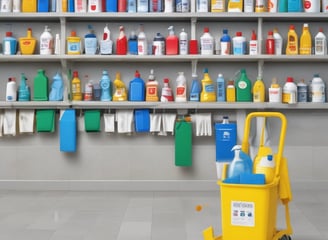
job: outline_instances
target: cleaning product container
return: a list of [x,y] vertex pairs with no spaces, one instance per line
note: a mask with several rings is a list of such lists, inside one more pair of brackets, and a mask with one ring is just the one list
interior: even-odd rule
[[59,121],[60,149],[61,152],[76,152],[76,146],[77,130],[77,126],[75,109],[65,109]]
[[[249,144],[248,140],[250,131],[251,121],[254,117],[277,118],[281,120],[279,142],[277,152],[273,156],[276,164],[274,180],[267,184],[236,184],[224,183],[224,181],[219,181],[221,195],[222,227],[222,236],[214,237],[212,227],[207,228],[203,232],[204,239],[209,240],[217,240],[221,239],[228,240],[244,239],[251,240],[249,239],[267,240],[290,239],[289,236],[292,232],[288,203],[292,198],[288,174],[287,164],[287,160],[283,155],[284,142],[287,125],[287,121],[285,116],[278,112],[254,112],[246,116],[245,129],[242,145],[242,151],[248,154]],[[277,207],[279,198],[285,207],[286,229],[280,230],[276,229],[277,211]],[[225,177],[225,172],[223,172],[223,180]]]

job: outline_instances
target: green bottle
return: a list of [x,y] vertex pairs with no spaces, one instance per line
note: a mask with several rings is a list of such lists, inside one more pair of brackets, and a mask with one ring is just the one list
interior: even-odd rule
[[41,69],[40,68],[37,72],[37,74],[34,79],[34,101],[48,101],[48,78],[45,74],[45,70]]
[[237,79],[236,84],[236,98],[237,102],[252,102],[252,92],[251,94],[252,85],[251,81],[248,78],[245,69],[241,69],[239,79]]

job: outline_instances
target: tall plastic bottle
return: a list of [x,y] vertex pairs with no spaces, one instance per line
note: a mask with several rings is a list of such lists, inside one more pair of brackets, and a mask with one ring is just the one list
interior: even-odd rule
[[255,82],[253,86],[253,102],[261,102],[261,103],[265,102],[265,85],[263,81],[261,76],[258,76],[256,81]]
[[71,84],[72,100],[73,101],[80,101],[82,100],[82,96],[81,81],[78,75],[78,73],[79,72],[75,71],[73,73],[73,78]]
[[179,54],[182,55],[187,55],[188,53],[188,35],[183,28],[179,35]]
[[228,31],[227,29],[223,29],[223,34],[221,38],[220,39],[221,51],[221,55],[230,55],[231,53],[231,39],[229,35],[228,36]]
[[166,49],[166,55],[177,55],[179,51],[179,40],[177,36],[175,35],[173,26],[171,26],[168,28],[169,34],[166,39],[165,45]]
[[112,99],[112,91],[111,80],[110,78],[107,70],[103,70],[102,72],[102,76],[100,81],[101,95],[100,100],[103,101],[111,101]]
[[297,86],[294,82],[293,78],[291,77],[287,77],[286,83],[284,84],[282,94],[282,101],[283,103],[287,103],[292,104],[297,103]]
[[106,0],[106,12],[117,12],[118,10],[118,0]]
[[90,55],[95,55],[97,51],[98,45],[97,47],[98,43],[97,38],[93,28],[91,25],[88,25],[88,31],[89,31],[84,37],[84,42],[85,54]]
[[43,0],[38,0],[37,3],[37,12],[49,12],[50,7],[50,3],[49,0],[44,1],[46,0],[41,1]]
[[176,81],[176,89],[175,102],[185,102],[187,101],[186,90],[187,92],[186,79],[184,75],[184,72],[179,72]]
[[249,42],[249,55],[258,55],[258,43],[256,34],[254,30],[252,30],[251,40]]
[[18,101],[30,101],[30,89],[26,82],[27,80],[27,79],[24,73],[21,73],[20,84],[18,90]]
[[278,12],[288,12],[288,0],[281,0],[279,1],[278,2]]
[[145,83],[143,79],[141,79],[139,71],[137,71],[136,70],[134,79],[131,80],[129,84],[128,100],[131,101],[145,101]]
[[198,102],[200,101],[201,85],[198,79],[198,78],[197,74],[192,74],[192,82],[189,96],[189,100],[191,101]]
[[113,46],[113,41],[111,39],[111,35],[110,31],[108,27],[108,25],[104,26],[103,37],[101,41],[100,42],[100,54],[104,55],[108,55],[112,54]]
[[208,12],[209,10],[209,0],[196,0],[196,12]]
[[134,31],[131,31],[128,42],[128,53],[131,55],[138,55],[138,38]]
[[230,12],[242,12],[243,10],[243,0],[228,0],[228,7],[227,11]]
[[247,76],[246,71],[245,69],[241,69],[239,78],[237,79],[236,84],[236,101],[239,102],[251,102],[252,100],[252,96],[251,92],[252,88],[252,84],[251,82]]
[[252,173],[252,162],[247,159],[242,159],[241,156],[241,146],[239,145],[237,145],[232,148],[232,151],[236,152],[234,158],[230,164],[228,169],[228,173],[227,177],[230,178],[232,178],[240,176],[240,174],[247,173]]
[[138,12],[137,11],[137,1],[135,0],[128,0],[127,3],[127,12],[132,13]]
[[201,79],[202,87],[202,88],[200,100],[202,102],[212,102],[216,101],[216,95],[215,90],[214,83],[210,77],[207,68],[205,68],[204,71],[204,75],[202,81]]
[[210,28],[206,27],[205,26],[203,34],[200,38],[201,48],[201,55],[213,55],[214,53],[214,39],[212,35],[210,34],[209,29]]
[[149,11],[152,12],[163,12],[164,10],[164,4],[163,0],[150,0],[149,7]]
[[264,156],[260,159],[259,163],[254,166],[254,173],[257,174],[264,174],[265,176],[265,183],[268,184],[272,182],[273,182],[275,175],[275,162],[273,156],[274,155],[266,155],[268,156]]
[[288,4],[287,2],[287,8],[288,12],[303,12],[303,1],[301,0],[287,0]]
[[229,102],[235,102],[236,100],[236,90],[234,82],[234,80],[229,80],[227,81],[226,94],[226,101]]
[[217,96],[217,102],[222,102],[226,101],[226,90],[225,81],[223,75],[224,74],[219,73],[216,81],[217,83],[217,92],[216,90],[217,94],[216,94]]
[[170,13],[174,12],[174,7],[175,3],[174,5],[175,1],[173,0],[165,0],[164,5],[164,12],[166,13]]
[[150,71],[150,74],[148,78],[148,82],[146,84],[146,101],[152,102],[156,102],[159,101],[158,92],[158,80],[157,82],[154,74],[154,70],[152,68]]
[[127,39],[124,31],[124,27],[122,26],[120,26],[119,29],[119,36],[116,41],[116,54],[119,55],[126,55],[127,53]]
[[297,84],[297,101],[300,102],[307,102],[308,100],[308,87],[304,80],[305,79],[301,79]]
[[242,32],[236,32],[236,36],[234,37],[233,38],[233,55],[242,55],[246,54],[246,39],[243,35],[242,37]]
[[118,0],[118,12],[126,12],[127,10],[127,1],[125,0]]
[[45,70],[43,69],[39,69],[37,70],[37,74],[34,78],[33,86],[34,92],[34,101],[48,101],[48,78],[45,73]]
[[174,101],[173,96],[173,92],[169,85],[169,80],[170,79],[166,78],[164,80],[164,85],[162,89],[161,96],[161,102],[169,102]]
[[311,93],[312,98],[312,102],[315,103],[323,103],[326,101],[325,96],[325,84],[322,79],[319,75],[320,74],[314,74],[313,79],[312,77],[311,88],[312,95]]
[[160,34],[162,33],[157,33],[153,40],[153,54],[156,55],[165,55],[165,38]]
[[283,38],[282,37],[278,31],[278,29],[276,28],[274,28],[273,33],[274,42],[275,48],[274,53],[275,51],[275,55],[282,55]]
[[7,83],[6,90],[6,101],[13,102],[11,101],[16,101],[17,99],[17,86],[15,78],[9,78]]
[[303,4],[304,6],[303,5],[304,9],[304,12],[313,13],[318,13],[320,12],[321,2],[320,0],[304,0]]
[[315,45],[314,50],[315,55],[327,55],[327,40],[326,36],[323,32],[323,30],[324,29],[320,28],[318,33],[316,34],[314,42]]
[[273,31],[269,31],[268,34],[266,41],[266,54],[274,55],[275,53],[275,40],[273,35]]
[[147,40],[146,35],[144,31],[144,27],[143,24],[140,24],[139,28],[138,41],[138,55],[147,55],[147,51],[148,49],[147,44]]
[[47,27],[49,26],[45,26],[44,31],[41,35],[40,38],[40,55],[49,55],[53,54],[54,48],[54,38],[51,33],[49,28]]
[[269,102],[272,103],[281,103],[282,101],[282,90],[276,78],[273,78],[269,89],[268,90],[269,98]]
[[137,12],[149,12],[149,0],[137,0]]
[[295,30],[295,26],[294,25],[290,25],[287,37],[286,55],[297,55],[298,53],[298,36]]
[[58,71],[53,78],[52,84],[51,85],[51,89],[49,95],[49,101],[62,101],[63,99],[63,93],[64,85],[63,80]]
[[300,45],[299,54],[302,55],[311,55],[312,51],[312,39],[311,34],[309,30],[309,25],[306,23],[303,24],[303,30],[300,39]]
[[127,101],[127,92],[125,83],[121,80],[121,76],[120,72],[117,72],[116,75],[114,82],[115,90],[113,97],[113,101]]
[[6,32],[6,34],[4,38],[3,39],[3,44],[2,46],[3,50],[3,54],[6,55],[15,55],[17,51],[17,39],[12,36],[12,32]]

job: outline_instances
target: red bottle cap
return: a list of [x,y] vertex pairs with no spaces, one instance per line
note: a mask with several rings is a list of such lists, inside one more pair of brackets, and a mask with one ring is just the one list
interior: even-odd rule
[[242,36],[242,32],[236,32],[236,36]]
[[74,71],[73,73],[73,77],[78,77],[78,71]]
[[292,77],[287,77],[287,82],[294,82]]
[[257,37],[255,31],[254,30],[252,31],[251,40],[257,40]]
[[167,78],[165,78],[164,81],[164,83],[169,83],[169,79]]
[[6,37],[12,37],[12,32],[6,32]]
[[135,74],[135,78],[140,78],[140,74],[138,70],[136,70]]
[[207,27],[204,28],[204,33],[207,32],[209,32],[209,28]]

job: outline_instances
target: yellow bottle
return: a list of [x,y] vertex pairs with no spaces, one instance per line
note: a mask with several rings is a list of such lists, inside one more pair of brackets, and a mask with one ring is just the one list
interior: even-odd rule
[[32,30],[33,29],[29,28],[27,30],[27,35],[28,36],[19,38],[19,44],[20,50],[22,55],[29,55],[34,54],[35,49],[36,45],[36,38],[32,37]]
[[261,77],[259,76],[255,82],[253,86],[253,102],[265,102],[265,86],[263,81]]
[[202,89],[200,98],[200,102],[215,102],[216,100],[216,95],[215,91],[214,84],[208,73],[208,69],[206,67],[204,70],[204,76],[201,82],[202,84]]
[[116,89],[115,90],[113,97],[113,101],[127,101],[127,93],[126,86],[122,80],[121,81],[121,77],[120,72],[117,72],[116,75],[116,77],[113,83]]
[[62,0],[62,12],[67,12],[68,8],[68,0]]
[[312,39],[311,34],[309,30],[309,26],[306,22],[305,24],[304,22],[303,29],[300,39],[300,52],[299,50],[300,55],[311,55],[312,51]]
[[234,81],[232,80],[228,80],[226,90],[226,101],[229,102],[235,102],[236,100],[236,92],[234,84]]
[[228,12],[242,12],[243,10],[243,0],[229,0],[228,5]]
[[211,0],[211,12],[225,12],[225,0]]
[[286,51],[286,55],[297,55],[298,53],[298,36],[295,30],[295,26],[291,24],[288,32],[287,41]]
[[22,12],[36,12],[37,10],[37,1],[35,0],[22,0]]
[[71,83],[71,87],[72,99],[74,101],[81,101],[82,99],[81,85],[81,81],[78,76],[78,72],[76,71],[74,71],[73,74],[73,78]]
[[67,37],[67,54],[70,55],[77,55],[81,54],[81,41],[80,37],[77,37],[75,31],[72,31],[71,34],[71,36]]

